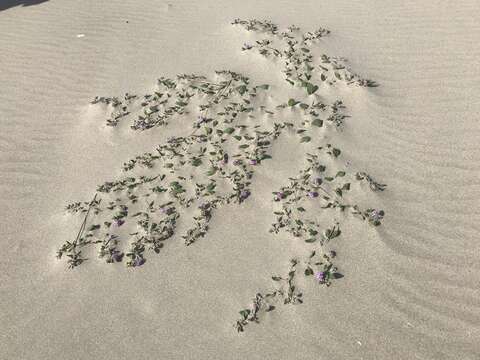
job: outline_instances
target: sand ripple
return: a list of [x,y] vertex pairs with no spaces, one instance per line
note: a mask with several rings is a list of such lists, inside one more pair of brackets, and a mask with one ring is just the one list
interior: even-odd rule
[[[480,193],[479,60],[480,20],[477,1],[347,1],[294,3],[286,0],[257,2],[171,1],[50,1],[33,6],[0,6],[0,192],[3,263],[1,269],[0,352],[10,359],[105,359],[121,357],[180,359],[316,359],[478,359],[480,352],[480,274],[479,211]],[[265,65],[254,65],[235,50],[243,43],[226,24],[235,17],[267,17],[284,24],[295,23],[304,27],[324,25],[334,32],[326,47],[329,52],[348,57],[356,71],[382,84],[371,92],[345,91],[344,97],[352,116],[340,145],[352,163],[361,164],[390,187],[377,201],[388,211],[384,227],[378,231],[361,229],[352,222],[352,230],[340,245],[342,268],[347,277],[327,291],[312,288],[308,304],[283,310],[245,336],[238,336],[219,319],[235,318],[236,310],[282,262],[273,257],[284,250],[272,243],[272,255],[266,250],[251,251],[262,241],[269,244],[270,238],[253,231],[246,240],[242,231],[219,230],[192,252],[174,247],[155,265],[136,273],[96,266],[93,262],[81,272],[68,273],[51,259],[61,236],[70,236],[73,227],[60,212],[66,201],[86,198],[97,183],[105,179],[135,149],[150,149],[146,142],[109,134],[100,128],[104,120],[91,115],[86,105],[92,96],[144,90],[151,86],[156,76],[181,72],[206,72],[227,67],[261,78],[269,68]],[[229,215],[221,229],[248,228],[249,224]],[[227,237],[236,240],[226,247]]]

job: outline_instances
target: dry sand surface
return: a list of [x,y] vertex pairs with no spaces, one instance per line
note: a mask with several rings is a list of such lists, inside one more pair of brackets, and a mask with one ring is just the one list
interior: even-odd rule
[[[480,105],[480,3],[476,0],[453,1],[347,0],[268,1],[58,0],[29,1],[0,0],[0,359],[480,359],[480,253],[479,232],[480,172],[479,121]],[[64,213],[66,203],[89,200],[97,185],[119,176],[122,162],[178,133],[185,133],[185,125],[172,125],[143,132],[105,127],[105,113],[89,102],[97,95],[143,94],[151,90],[157,77],[186,73],[212,74],[216,69],[229,69],[246,74],[257,83],[271,83],[276,99],[291,97],[279,72],[270,61],[239,50],[250,34],[229,25],[234,18],[270,19],[283,27],[294,24],[308,30],[323,26],[333,32],[320,45],[326,53],[347,58],[353,71],[381,84],[377,88],[338,87],[350,115],[343,132],[335,134],[335,142],[342,150],[342,160],[364,169],[389,186],[385,192],[368,194],[368,202],[387,211],[382,227],[369,227],[356,220],[346,220],[336,247],[339,268],[345,276],[329,287],[305,284],[305,304],[279,307],[240,334],[231,326],[255,293],[271,287],[270,276],[284,271],[290,257],[306,248],[285,234],[274,237],[267,230],[272,221],[271,191],[300,168],[295,146],[273,148],[274,158],[254,180],[255,193],[240,206],[225,207],[215,215],[207,236],[187,248],[179,235],[169,240],[160,255],[149,255],[146,265],[133,269],[120,264],[108,265],[94,257],[71,272],[54,254],[64,241],[75,236],[80,220]]]

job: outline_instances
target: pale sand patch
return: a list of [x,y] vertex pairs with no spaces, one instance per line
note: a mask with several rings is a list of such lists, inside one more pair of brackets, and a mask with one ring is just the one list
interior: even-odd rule
[[[477,204],[479,200],[478,95],[480,80],[478,68],[480,30],[477,2],[349,1],[305,1],[301,5],[288,1],[241,2],[185,1],[81,1],[52,0],[30,7],[10,7],[0,13],[0,168],[2,249],[0,311],[0,352],[5,359],[106,359],[118,358],[203,359],[351,359],[475,359],[480,352],[480,323],[478,262],[479,258]],[[307,304],[282,308],[258,326],[251,325],[248,332],[239,336],[225,319],[236,319],[237,313],[272,273],[282,272],[294,246],[286,236],[281,242],[256,230],[270,224],[269,213],[252,202],[238,212],[216,217],[210,233],[197,247],[185,249],[181,242],[171,241],[162,255],[136,271],[92,261],[72,273],[53,258],[57,246],[75,232],[75,224],[62,211],[67,200],[87,199],[97,184],[111,178],[126,159],[157,144],[162,139],[146,136],[117,137],[99,129],[103,121],[86,105],[96,95],[146,92],[157,76],[188,72],[207,74],[223,67],[246,73],[259,83],[272,81],[273,73],[269,61],[259,62],[238,52],[245,38],[227,24],[234,18],[268,18],[283,25],[294,23],[306,29],[324,26],[333,31],[326,44],[330,53],[348,58],[353,69],[382,84],[372,92],[341,94],[353,117],[337,143],[355,167],[367,169],[389,185],[389,190],[374,200],[389,213],[378,235],[351,222],[340,244],[340,264],[346,277],[330,288],[310,288]]]

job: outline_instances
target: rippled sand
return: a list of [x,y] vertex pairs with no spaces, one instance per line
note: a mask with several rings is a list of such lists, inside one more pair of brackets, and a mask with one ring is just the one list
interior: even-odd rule
[[[480,244],[478,240],[480,188],[480,99],[480,14],[478,1],[301,1],[119,1],[6,1],[0,7],[0,240],[2,260],[0,264],[0,359],[437,359],[480,359]],[[111,177],[128,156],[149,149],[176,129],[149,135],[100,131],[102,119],[87,103],[96,95],[146,92],[158,76],[183,72],[210,73],[223,67],[242,72],[259,81],[269,81],[274,74],[268,62],[255,62],[238,51],[244,40],[228,23],[234,18],[269,18],[283,25],[296,24],[306,29],[323,25],[333,31],[325,44],[330,53],[348,58],[354,70],[382,84],[370,92],[344,92],[342,96],[353,117],[338,142],[350,162],[367,169],[389,185],[388,190],[373,200],[388,212],[383,226],[378,232],[352,225],[341,241],[339,263],[346,277],[329,288],[312,288],[307,302],[301,306],[285,307],[239,336],[226,319],[235,319],[238,310],[288,258],[292,244],[272,240],[264,230],[270,222],[267,208],[255,200],[216,219],[206,240],[193,249],[173,240],[158,259],[135,271],[120,266],[111,268],[93,260],[72,273],[53,257],[58,246],[75,232],[76,224],[62,212],[66,202],[89,198],[96,185]]]

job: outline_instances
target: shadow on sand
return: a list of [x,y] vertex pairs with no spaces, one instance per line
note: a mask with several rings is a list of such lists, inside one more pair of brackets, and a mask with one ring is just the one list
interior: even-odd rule
[[17,6],[28,6],[40,4],[45,2],[49,0],[0,0],[0,11],[1,11]]

